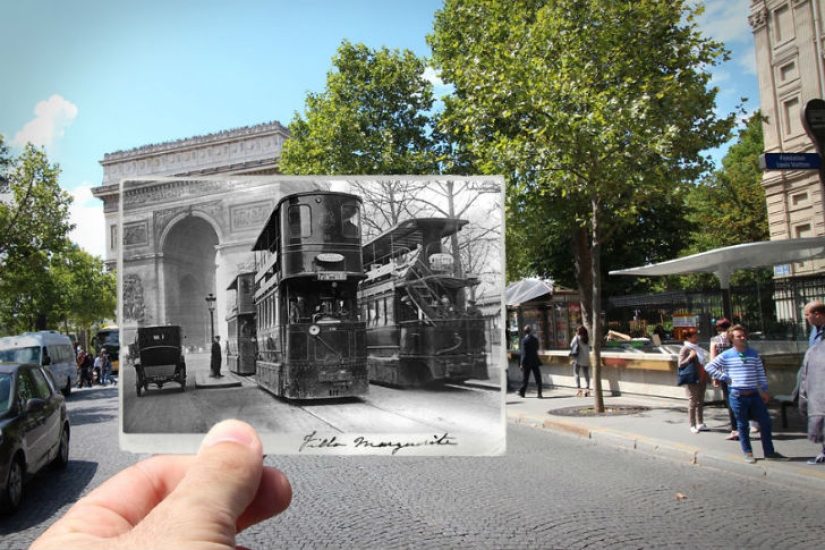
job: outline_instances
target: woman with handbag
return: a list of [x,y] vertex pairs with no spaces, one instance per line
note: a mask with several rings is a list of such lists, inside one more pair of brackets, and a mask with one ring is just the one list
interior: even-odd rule
[[574,378],[577,389],[577,397],[582,397],[582,390],[580,386],[580,370],[582,370],[585,378],[586,388],[584,391],[584,397],[590,396],[590,376],[589,378],[590,354],[589,337],[586,328],[581,324],[577,329],[576,334],[570,344],[570,351],[569,355],[573,358],[574,374]]
[[703,422],[703,410],[707,380],[704,366],[707,360],[705,353],[698,345],[698,331],[694,328],[688,328],[684,334],[685,342],[679,353],[678,374],[678,385],[686,385],[688,397],[688,413],[691,432],[697,433],[710,430]]

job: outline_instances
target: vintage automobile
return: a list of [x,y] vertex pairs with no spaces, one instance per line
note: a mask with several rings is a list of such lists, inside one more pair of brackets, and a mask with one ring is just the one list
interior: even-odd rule
[[23,498],[25,480],[50,465],[62,468],[68,464],[70,427],[65,399],[58,390],[56,382],[47,368],[32,364],[0,363],[0,511],[11,514],[18,509]]
[[176,325],[167,325],[163,326],[154,326],[138,327],[134,344],[129,350],[130,357],[136,370],[136,388],[138,397],[149,388],[149,384],[155,384],[160,390],[166,382],[175,382],[179,384],[182,392],[186,390],[186,366],[183,352],[181,327]]

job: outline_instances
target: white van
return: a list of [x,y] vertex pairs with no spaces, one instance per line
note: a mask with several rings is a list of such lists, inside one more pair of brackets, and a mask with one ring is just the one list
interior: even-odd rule
[[55,331],[41,331],[39,332],[28,332],[20,335],[0,338],[0,362],[23,363],[31,363],[48,367],[52,374],[57,386],[67,398],[77,381],[77,371],[76,360],[72,343],[68,336]]

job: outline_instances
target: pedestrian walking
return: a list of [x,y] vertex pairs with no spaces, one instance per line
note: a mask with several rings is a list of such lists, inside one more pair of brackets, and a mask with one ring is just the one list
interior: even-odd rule
[[[818,374],[821,368],[820,363],[823,359],[819,351],[809,359],[808,354],[823,341],[823,336],[825,332],[825,303],[819,300],[814,300],[805,305],[804,312],[805,319],[811,326],[809,337],[809,350],[802,367],[809,372],[803,373],[801,369],[798,378],[798,390],[793,393],[799,396],[799,407],[801,412],[805,409],[804,414],[808,413],[808,436],[810,441],[823,443],[821,451],[817,456],[809,460],[808,464],[825,464],[825,442],[821,438],[816,440],[811,438],[812,429],[816,433],[817,425],[811,426],[812,422],[818,424],[821,433],[822,424],[821,408],[825,403],[819,400],[825,398],[825,387],[816,388],[808,379],[812,379],[821,383],[825,382],[825,378]],[[807,403],[803,406],[801,393],[803,378],[808,385],[806,391],[808,392]]]
[[[730,327],[731,323],[728,319],[724,317],[716,321],[715,326],[718,335],[711,338],[710,345],[710,355],[709,360],[713,360],[717,356],[728,349],[732,348],[732,344],[727,336],[727,331]],[[724,404],[728,411],[730,426],[730,433],[725,440],[738,440],[739,436],[736,418],[730,405],[729,396],[729,388],[728,384],[720,380],[713,379],[714,386],[720,388],[722,392]]]
[[81,348],[81,350],[77,360],[79,367],[79,388],[88,387],[92,387],[93,377],[94,360],[91,355]]
[[817,341],[807,352],[799,376],[799,407],[800,413],[808,418],[807,433],[809,441],[823,445],[823,451],[816,457],[809,460],[807,464],[825,464],[825,342]]
[[220,373],[221,369],[222,355],[221,353],[220,336],[215,336],[211,348],[211,377],[216,378],[223,377]]
[[577,398],[583,395],[580,383],[580,371],[584,376],[586,386],[584,390],[584,397],[590,396],[590,378],[589,374],[590,360],[590,351],[588,330],[582,325],[579,325],[575,335],[570,344],[570,356],[572,357],[574,370],[574,379],[577,390]]
[[96,376],[98,385],[103,385],[103,372],[105,361],[105,349],[101,349],[97,355],[94,360],[94,373]]
[[542,385],[540,368],[541,362],[538,353],[539,341],[532,333],[532,327],[528,324],[524,329],[525,335],[521,344],[520,369],[523,374],[522,384],[517,393],[523,398],[529,383],[530,373],[532,372],[537,385],[537,398],[542,399]]
[[694,328],[688,328],[684,333],[684,343],[679,354],[679,385],[685,385],[688,396],[688,415],[691,432],[697,434],[703,431],[710,431],[703,420],[703,412],[707,382],[707,375],[704,370],[704,366],[707,362],[707,358],[703,349],[698,346],[698,331]]
[[787,458],[774,450],[772,438],[772,424],[766,405],[770,397],[763,362],[756,351],[748,347],[747,329],[737,324],[728,329],[728,337],[732,343],[733,347],[719,355],[705,366],[705,371],[714,378],[728,383],[730,390],[730,402],[736,416],[740,445],[746,462],[752,464],[756,462],[753,454],[747,422],[749,418],[756,418],[761,428],[761,442],[765,458],[771,460],[782,460]]
[[103,356],[102,379],[101,384],[105,386],[109,383],[111,379],[112,365],[111,359],[108,353],[104,349]]

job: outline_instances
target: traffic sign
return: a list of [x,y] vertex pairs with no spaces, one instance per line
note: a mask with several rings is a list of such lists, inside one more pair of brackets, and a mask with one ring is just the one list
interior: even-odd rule
[[764,170],[818,170],[821,166],[821,159],[818,153],[765,153],[760,155],[759,159],[760,167]]

